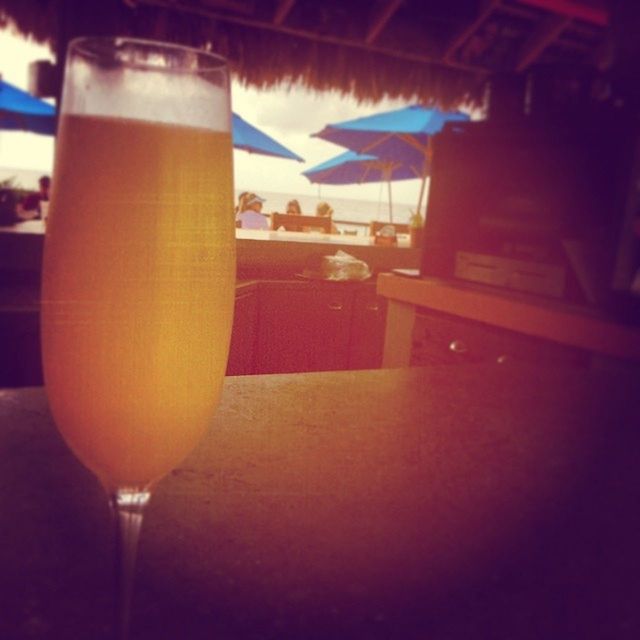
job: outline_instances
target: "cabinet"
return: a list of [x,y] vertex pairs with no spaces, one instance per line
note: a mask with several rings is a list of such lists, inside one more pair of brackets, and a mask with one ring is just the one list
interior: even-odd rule
[[421,308],[416,312],[412,335],[410,365],[488,363],[507,364],[511,362],[520,362],[553,366],[557,365],[581,367],[590,367],[591,354],[587,351],[496,327],[481,322],[468,320],[446,313]]
[[257,282],[237,285],[236,291],[233,326],[226,375],[239,375],[250,374],[255,371],[255,360],[257,339],[258,317],[258,299]]
[[348,369],[359,369],[380,368],[382,363],[387,306],[386,299],[376,294],[374,286],[368,284],[354,291],[352,311],[348,365]]
[[597,309],[581,307],[524,295],[509,295],[484,287],[470,286],[435,278],[407,278],[390,274],[379,274],[377,284],[377,292],[388,300],[383,367],[481,362],[502,364],[512,361],[540,364],[552,367],[559,365],[598,368],[636,370],[640,359],[640,328],[622,323]]
[[386,300],[376,295],[374,283],[288,282],[260,282],[259,325],[256,355],[256,373],[271,373],[374,368],[381,366],[386,316]]
[[[38,309],[7,308],[0,312],[0,387],[39,386],[43,384],[40,338],[40,318]],[[237,375],[254,373],[258,322],[257,318],[258,300],[256,283],[239,284],[236,290],[234,321],[227,371],[227,375]]]
[[348,283],[265,282],[260,284],[258,343],[256,365],[256,373],[280,373],[347,369],[349,360],[350,324],[353,301],[353,289]]
[[32,309],[17,309],[0,312],[0,387],[17,387],[43,385],[43,380],[41,357],[39,311]]
[[[234,320],[226,375],[376,368],[381,366],[387,306],[385,299],[375,294],[375,283],[345,283],[290,281],[253,281],[238,284],[236,291]],[[0,387],[43,385],[39,329],[39,312],[36,306],[32,308],[7,308],[0,313]]]

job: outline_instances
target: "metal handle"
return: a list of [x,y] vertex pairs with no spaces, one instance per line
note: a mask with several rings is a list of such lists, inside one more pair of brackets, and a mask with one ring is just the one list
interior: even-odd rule
[[501,355],[497,357],[496,362],[500,364],[503,364],[508,363],[512,361],[512,357],[506,354],[501,354]]
[[449,350],[456,354],[461,355],[467,354],[469,350],[466,344],[461,340],[453,340],[449,345]]
[[369,304],[366,306],[366,310],[369,311],[375,312],[379,311],[379,305],[376,303],[372,303],[374,304]]
[[343,304],[339,302],[335,302],[331,303],[328,303],[328,308],[331,310],[339,311],[343,309]]

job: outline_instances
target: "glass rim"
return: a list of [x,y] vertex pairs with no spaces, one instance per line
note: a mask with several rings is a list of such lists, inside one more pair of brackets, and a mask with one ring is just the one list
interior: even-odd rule
[[[191,73],[195,72],[202,73],[229,70],[229,64],[227,59],[221,55],[191,46],[156,40],[124,36],[81,36],[73,39],[69,42],[68,49],[69,54],[77,54],[88,60],[116,63],[121,66],[132,69]],[[209,64],[195,67],[169,67],[158,64],[139,61],[119,59],[115,54],[124,49],[124,45],[131,45],[142,50],[146,49],[150,51],[183,53],[195,55],[199,61],[206,60]]]

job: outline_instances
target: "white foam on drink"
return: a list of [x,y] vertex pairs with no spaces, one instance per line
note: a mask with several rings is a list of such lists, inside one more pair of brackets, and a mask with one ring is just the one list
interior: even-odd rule
[[228,89],[191,74],[150,69],[104,68],[90,67],[82,60],[74,62],[73,73],[66,73],[62,107],[62,113],[132,119],[150,122],[196,127],[221,132],[230,132],[231,126]]

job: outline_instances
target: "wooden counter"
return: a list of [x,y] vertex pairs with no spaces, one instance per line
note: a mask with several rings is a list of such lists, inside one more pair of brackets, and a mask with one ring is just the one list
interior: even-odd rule
[[[640,636],[639,523],[640,382],[603,374],[494,365],[455,369],[450,367],[227,378],[222,403],[209,434],[189,458],[156,488],[143,528],[134,601],[132,640],[278,639],[465,640],[471,638],[533,640],[560,638],[635,640]],[[53,427],[42,390],[0,391],[0,493],[3,515],[0,584],[0,637],[9,639],[108,638],[112,600],[110,517],[100,486],[67,449]]]
[[394,366],[408,364],[411,336],[416,312],[422,309],[445,313],[464,319],[478,322],[502,329],[568,346],[609,357],[640,361],[640,327],[627,325],[612,320],[597,311],[524,295],[502,293],[494,289],[473,286],[432,278],[408,278],[387,273],[378,275],[377,292],[389,300],[388,321],[388,335],[389,343],[385,350]]

